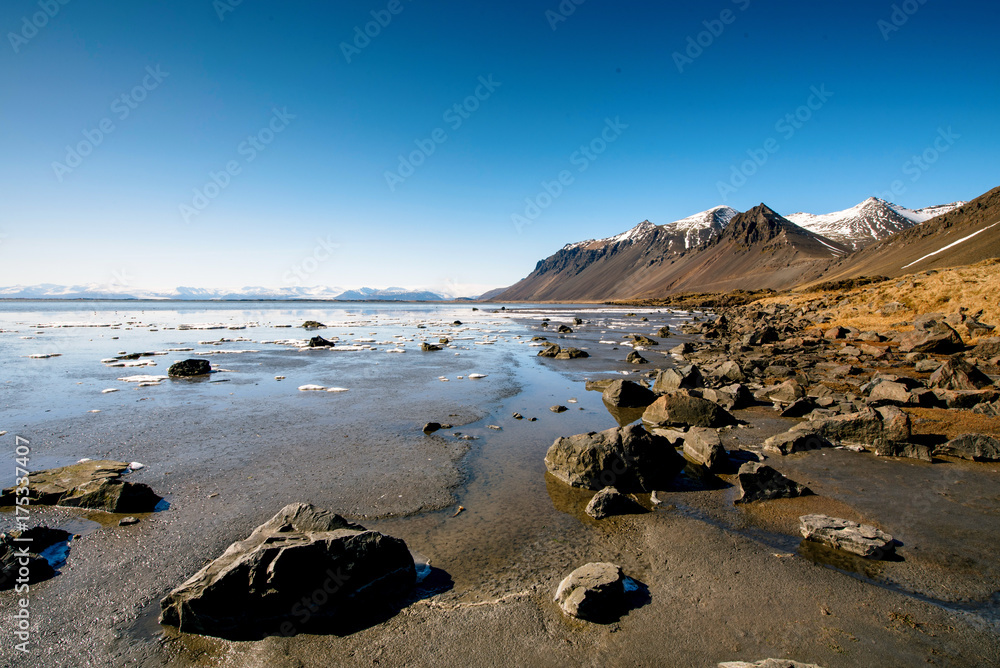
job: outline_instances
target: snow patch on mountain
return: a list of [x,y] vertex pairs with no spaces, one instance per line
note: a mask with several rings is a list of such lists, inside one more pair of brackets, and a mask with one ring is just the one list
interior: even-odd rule
[[565,245],[562,250],[571,250],[579,248],[590,250],[621,243],[632,243],[643,240],[660,230],[669,234],[683,236],[686,249],[703,243],[723,229],[734,216],[738,215],[738,211],[727,206],[718,206],[674,222],[658,226],[646,220],[627,231],[614,236],[601,239],[591,239]]

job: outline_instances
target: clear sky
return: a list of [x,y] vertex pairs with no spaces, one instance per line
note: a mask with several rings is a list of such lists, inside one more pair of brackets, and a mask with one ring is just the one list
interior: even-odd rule
[[878,194],[910,208],[972,198],[998,185],[1000,142],[1000,42],[995,37],[1000,11],[995,3],[930,0],[814,2],[731,0],[691,3],[552,0],[498,2],[190,0],[127,3],[95,0],[5,0],[0,6],[0,285],[122,283],[144,288],[319,285],[435,288],[468,294],[513,283],[565,243],[619,233],[646,219],[661,225],[722,203],[744,210],[762,201],[781,213],[834,211]]

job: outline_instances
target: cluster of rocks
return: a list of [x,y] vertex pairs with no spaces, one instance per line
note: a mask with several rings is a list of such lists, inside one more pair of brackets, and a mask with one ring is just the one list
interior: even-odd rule
[[921,315],[912,322],[913,331],[862,331],[846,327],[827,327],[831,317],[822,312],[832,304],[826,299],[794,308],[780,304],[733,308],[715,319],[683,326],[684,332],[703,336],[705,342],[675,353],[683,360],[679,367],[657,373],[652,389],[658,393],[681,392],[708,400],[729,411],[755,403],[771,403],[783,417],[806,418],[787,433],[773,437],[763,444],[764,454],[781,455],[821,447],[842,446],[883,455],[930,459],[935,455],[951,455],[980,461],[996,459],[995,438],[973,433],[934,447],[914,438],[908,408],[943,408],[965,410],[989,416],[1000,415],[1000,388],[988,374],[1000,371],[1000,337],[981,338],[975,348],[965,344],[961,334],[980,336],[994,329],[966,313]]
[[550,344],[538,353],[538,357],[545,357],[557,359],[571,359],[586,358],[590,356],[588,352],[572,347],[563,348],[557,344]]

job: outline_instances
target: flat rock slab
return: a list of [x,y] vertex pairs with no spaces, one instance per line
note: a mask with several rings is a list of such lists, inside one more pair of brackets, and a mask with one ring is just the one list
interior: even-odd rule
[[799,517],[801,535],[806,539],[867,558],[880,559],[894,552],[895,547],[893,537],[871,525],[861,524],[844,519],[831,517],[824,515],[814,514]]
[[[109,460],[91,460],[64,467],[29,473],[28,496],[36,504],[89,508],[117,513],[129,513],[152,512],[161,499],[146,484],[126,482],[119,478],[130,468],[128,463]],[[15,501],[15,487],[3,489],[0,499],[0,505],[13,505]]]
[[615,564],[604,562],[595,562],[579,567],[562,580],[556,592],[555,599],[565,614],[590,621],[607,621],[615,618],[627,608],[625,584],[625,576],[621,568]]
[[290,635],[305,630],[324,629],[342,622],[367,602],[378,603],[408,591],[415,583],[416,574],[413,559],[403,540],[368,530],[333,513],[302,503],[287,505],[269,521],[255,529],[247,539],[231,544],[226,551],[162,599],[160,623],[177,627],[180,631],[229,638],[242,638],[275,633]]
[[981,434],[965,434],[951,440],[946,443],[935,448],[934,454],[948,455],[975,461],[1000,461],[1000,440],[990,436]]

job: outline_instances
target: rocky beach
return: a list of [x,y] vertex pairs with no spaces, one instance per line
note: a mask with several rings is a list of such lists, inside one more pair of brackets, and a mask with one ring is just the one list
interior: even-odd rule
[[[243,341],[218,344],[207,376],[185,364],[150,385],[103,394],[106,373],[94,370],[88,346],[99,348],[106,367],[128,341],[162,336],[181,344],[192,339],[178,323],[109,328],[3,326],[25,352],[61,336],[59,357],[9,360],[8,364],[62,364],[83,380],[61,382],[12,406],[22,421],[1,438],[25,437],[42,468],[83,467],[109,479],[97,494],[89,487],[32,502],[31,523],[67,532],[53,575],[31,584],[32,629],[45,665],[576,665],[700,665],[779,658],[817,665],[986,665],[997,662],[999,564],[990,546],[997,531],[997,345],[989,325],[968,314],[924,314],[896,328],[865,332],[836,324],[837,298],[797,304],[776,302],[704,311],[665,308],[459,307],[402,314],[373,310],[350,324],[313,322],[323,329],[285,329],[284,344],[265,353],[268,322],[239,331]],[[212,584],[219,558],[273,561],[267,586]],[[283,513],[337,513],[337,522],[291,520],[272,558],[252,541]],[[126,481],[147,506],[114,506],[105,490]],[[404,562],[384,561],[358,540],[404,546]],[[126,360],[182,361],[199,357],[187,350]],[[65,414],[43,417],[52,398],[62,395]],[[13,622],[15,592],[4,591],[7,624]],[[12,507],[0,516],[7,531],[18,527]],[[234,592],[262,598],[261,614]],[[96,414],[82,409],[98,398],[107,404]],[[316,554],[341,554],[323,567]],[[84,404],[75,383],[91,388]],[[309,347],[317,335],[334,345]],[[309,392],[308,385],[344,392]]]

